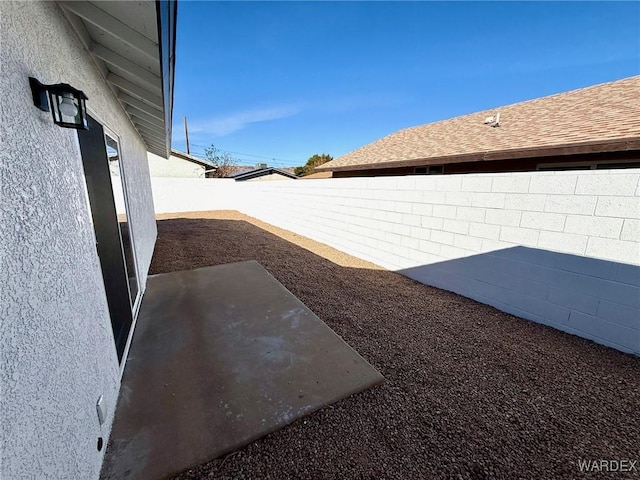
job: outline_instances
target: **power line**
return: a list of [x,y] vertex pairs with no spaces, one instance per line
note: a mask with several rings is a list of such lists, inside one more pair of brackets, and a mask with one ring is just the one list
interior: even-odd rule
[[[239,166],[256,166],[256,159],[249,159],[237,157],[233,157],[237,162]],[[292,166],[290,163],[286,163],[282,161],[270,159],[272,160],[269,162],[259,162],[262,163],[267,163],[270,167],[285,168]],[[196,152],[192,151],[192,154],[204,157],[204,152]]]
[[[264,163],[271,167],[282,168],[288,168],[292,166],[291,164],[278,161],[268,161],[258,162],[254,159],[248,159],[244,158],[234,157],[235,162],[240,166],[254,166],[258,163]],[[197,152],[191,152],[196,155],[204,157],[204,154]]]
[[[215,147],[221,152],[238,155],[241,155],[247,157],[259,158],[269,160],[276,162],[292,164],[297,164],[300,162],[291,160],[283,159],[261,155],[250,154],[241,152],[227,150]],[[190,145],[205,148],[209,148],[209,146],[194,144]]]
[[[234,155],[233,157],[235,160],[247,162],[256,163],[256,159],[251,159],[243,158],[243,156],[236,156]],[[270,162],[280,164],[287,163],[289,163],[283,160],[267,157],[263,157],[261,157],[266,159],[264,160],[269,160]],[[205,156],[205,152],[197,150],[197,154],[201,156]],[[225,153],[232,153],[222,150],[220,150],[220,152]]]

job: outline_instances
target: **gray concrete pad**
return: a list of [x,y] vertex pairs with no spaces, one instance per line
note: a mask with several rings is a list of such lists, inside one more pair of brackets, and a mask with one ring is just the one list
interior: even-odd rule
[[153,276],[149,278],[124,375],[118,406],[102,472],[103,479],[161,479],[227,453],[331,403],[382,382],[384,378],[302,303],[254,260]]

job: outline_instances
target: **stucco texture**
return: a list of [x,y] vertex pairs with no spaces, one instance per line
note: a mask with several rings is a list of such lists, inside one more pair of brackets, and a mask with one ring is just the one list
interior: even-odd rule
[[[85,182],[76,131],[55,126],[49,114],[34,107],[27,77],[34,76],[44,83],[66,82],[84,91],[89,99],[87,104],[96,117],[119,136],[131,207],[130,216],[140,274],[144,283],[157,234],[144,144],[54,2],[1,2],[0,7],[0,83],[4,98],[0,105],[1,160],[0,164],[1,202],[0,335],[1,354],[0,387],[0,479],[38,478],[73,479],[97,479],[104,452],[97,449],[97,437],[108,437],[119,388],[119,370],[86,193]],[[99,425],[95,404],[101,394],[109,412],[104,426]]]

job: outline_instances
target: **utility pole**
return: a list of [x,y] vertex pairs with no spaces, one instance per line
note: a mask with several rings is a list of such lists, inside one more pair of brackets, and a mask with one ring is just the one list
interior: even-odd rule
[[186,115],[185,117],[184,115],[184,126],[186,142],[186,153],[189,154],[190,154],[190,149],[188,132],[187,119]]

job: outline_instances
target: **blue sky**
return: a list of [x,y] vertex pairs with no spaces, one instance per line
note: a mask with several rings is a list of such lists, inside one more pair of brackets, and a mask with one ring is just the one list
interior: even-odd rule
[[301,165],[314,153],[328,153],[337,157],[403,128],[639,74],[640,70],[640,2],[473,2],[208,2],[180,1],[179,5],[174,107],[173,146],[184,151],[183,115],[188,117],[192,153],[199,154],[210,144],[237,157],[242,165],[264,162],[277,167]]

